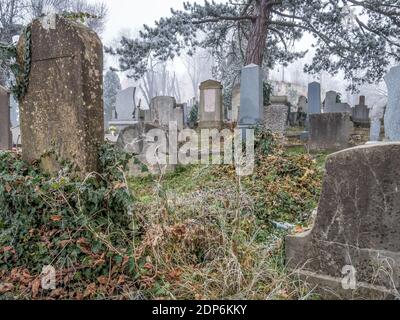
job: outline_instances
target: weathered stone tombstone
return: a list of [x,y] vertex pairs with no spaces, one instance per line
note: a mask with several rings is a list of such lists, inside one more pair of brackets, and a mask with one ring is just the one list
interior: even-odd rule
[[[52,172],[56,171],[59,166],[53,156],[47,156],[55,152],[61,159],[70,160],[82,174],[99,170],[98,151],[104,139],[104,122],[102,85],[103,77],[103,50],[101,41],[95,32],[82,24],[57,16],[50,19],[38,19],[33,22],[31,28],[31,69],[29,77],[29,87],[24,97],[20,99],[20,109],[21,131],[23,144],[22,153],[23,159],[29,162],[42,159],[42,164],[45,170]],[[22,66],[26,38],[21,35],[18,46],[18,62]],[[46,21],[53,21],[49,25]]]
[[386,83],[388,91],[388,100],[384,118],[385,130],[385,134],[386,138],[390,141],[400,141],[400,77],[400,66],[392,68],[385,78]]
[[369,108],[368,107],[365,103],[365,96],[360,96],[359,100],[359,104],[354,107],[352,111],[352,118],[353,122],[357,124],[357,125],[366,126],[370,124],[369,112]]
[[313,82],[309,84],[308,89],[308,113],[309,115],[314,114],[320,114],[321,112],[321,87],[320,83],[316,82]]
[[269,130],[281,136],[283,136],[287,126],[288,122],[289,109],[290,109],[288,98],[287,96],[274,96],[270,98],[270,105],[265,107],[264,118],[264,125],[265,129]]
[[247,128],[256,126],[262,124],[264,119],[263,94],[262,70],[259,66],[254,64],[249,65],[244,67],[241,73],[240,102],[239,119],[238,123],[240,128]]
[[12,148],[12,135],[11,130],[10,109],[10,92],[1,86],[0,87],[0,150],[8,150]]
[[349,113],[325,113],[323,114],[311,114],[309,117],[309,140],[308,145],[311,150],[340,150],[348,148],[351,134],[353,130],[353,124],[351,121]]
[[178,131],[182,131],[185,127],[184,114],[184,104],[177,104],[177,105],[174,111],[174,118],[177,123],[177,125]]
[[232,92],[232,115],[230,120],[233,122],[237,123],[238,122],[240,106],[240,101],[241,97],[240,90],[240,84],[236,84],[233,89]]
[[308,102],[307,97],[303,96],[300,96],[298,102],[298,107],[297,111],[299,112],[306,113],[307,115],[308,111]]
[[333,91],[327,91],[326,96],[324,104],[324,113],[342,113],[347,112],[351,114],[352,114],[352,109],[349,104],[345,103],[342,103],[338,102],[338,99],[339,95],[337,92]]
[[171,121],[176,121],[175,116],[176,101],[175,98],[166,96],[159,96],[151,99],[150,111],[150,115],[151,123],[159,126],[166,129],[168,128]]
[[136,112],[135,99],[136,88],[132,87],[129,87],[125,89],[118,92],[116,99],[116,105],[115,110],[116,108],[115,114],[116,112],[117,117],[113,117],[113,120],[138,120],[139,115]]
[[129,153],[137,155],[141,154],[143,150],[143,128],[142,123],[139,122],[134,124],[130,125],[122,130],[121,131],[118,136],[117,142],[117,146],[123,150]]
[[201,83],[200,88],[200,95],[199,118],[199,128],[215,128],[220,129],[222,128],[224,116],[223,115],[223,106],[222,91],[223,87],[220,82],[212,80],[208,80]]
[[393,298],[394,294],[398,295],[400,284],[400,214],[400,190],[397,185],[400,178],[400,143],[381,143],[372,145],[366,145],[346,150],[330,155],[327,160],[323,189],[314,226],[312,230],[302,234],[286,237],[286,257],[288,265],[291,269],[296,269],[301,278],[311,284],[319,286],[318,292],[330,298]]

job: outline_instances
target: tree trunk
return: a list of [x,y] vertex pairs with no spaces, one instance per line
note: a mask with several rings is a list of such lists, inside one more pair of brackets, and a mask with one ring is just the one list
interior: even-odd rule
[[268,7],[268,0],[260,0],[258,3],[258,14],[256,18],[252,23],[248,44],[246,52],[246,65],[253,64],[257,65],[262,66],[263,62],[265,46],[267,35],[267,28],[270,16],[270,13]]

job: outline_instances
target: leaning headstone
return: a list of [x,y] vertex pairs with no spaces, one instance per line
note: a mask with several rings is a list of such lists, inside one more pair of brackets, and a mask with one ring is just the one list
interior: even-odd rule
[[257,126],[262,124],[264,116],[263,99],[262,69],[258,65],[250,64],[242,69],[241,75],[240,100],[239,120],[238,123],[240,128],[245,128]]
[[370,139],[369,140],[373,142],[378,141],[380,141],[381,127],[382,126],[381,119],[377,118],[373,118],[371,121],[370,135]]
[[[43,168],[47,171],[54,172],[59,168],[58,162],[50,155],[54,153],[62,159],[71,161],[82,174],[99,170],[98,150],[104,139],[104,123],[102,83],[103,79],[103,50],[101,41],[96,33],[84,25],[59,16],[54,16],[50,20],[46,18],[34,20],[31,26],[31,69],[29,77],[29,85],[25,96],[20,99],[20,113],[22,141],[22,155],[24,160],[30,162],[41,159]],[[25,37],[21,35],[18,46],[18,63],[23,66],[25,42]]]
[[316,82],[313,82],[309,84],[308,89],[308,114],[320,114],[321,112],[321,87],[320,83]]
[[322,114],[312,114],[309,118],[309,148],[312,150],[340,150],[348,148],[351,134],[353,130],[353,124],[351,121],[349,113],[326,113]]
[[7,150],[11,149],[12,145],[11,123],[10,120],[10,95],[8,91],[0,85],[0,150]]
[[352,118],[353,122],[359,125],[365,126],[370,124],[369,112],[369,108],[368,107],[365,103],[365,96],[360,96],[359,103],[359,104],[354,107],[352,111]]
[[345,103],[341,103],[337,101],[339,96],[337,92],[333,91],[328,91],[326,94],[326,98],[324,104],[324,113],[340,113],[347,112],[351,114],[352,113],[352,109],[349,104]]
[[372,145],[365,145],[342,151],[329,156],[326,163],[326,170],[321,197],[314,226],[311,231],[286,238],[286,257],[289,268],[294,269],[301,278],[314,286],[318,285],[317,292],[328,298],[392,298],[397,295],[400,284],[400,190],[397,185],[400,178],[400,143],[381,143]]
[[289,104],[287,96],[275,96],[270,98],[270,105],[265,107],[264,118],[264,125],[266,129],[281,136],[283,136],[287,126],[288,121],[289,109]]
[[150,106],[150,123],[157,125],[164,128],[168,128],[171,121],[176,121],[175,116],[176,101],[175,98],[166,96],[159,96],[152,99]]
[[201,83],[200,88],[200,96],[199,119],[199,128],[216,128],[221,129],[223,122],[223,106],[222,91],[223,87],[220,82],[215,81],[211,80],[206,81]]
[[400,141],[400,66],[392,68],[385,78],[386,83],[388,91],[388,100],[384,119],[385,127],[385,134],[387,139],[391,141]]

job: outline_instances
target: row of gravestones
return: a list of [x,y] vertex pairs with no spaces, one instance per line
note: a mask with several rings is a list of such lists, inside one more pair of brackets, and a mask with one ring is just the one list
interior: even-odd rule
[[[314,227],[311,231],[286,239],[286,256],[289,267],[308,282],[317,283],[320,289],[327,287],[326,293],[339,293],[353,298],[355,294],[389,297],[398,295],[400,284],[400,189],[397,184],[400,179],[400,142],[369,145],[345,150],[328,157],[322,194]],[[62,158],[71,160],[82,173],[98,171],[98,149],[103,140],[102,61],[102,45],[96,34],[81,25],[57,16],[54,25],[50,28],[43,18],[32,23],[32,66],[27,94],[20,100],[23,159],[29,161],[41,159],[47,169],[56,169],[56,163],[48,154],[55,150]],[[263,118],[261,77],[261,70],[256,66],[249,66],[242,72],[241,105],[239,113],[239,126],[255,125]],[[388,116],[397,120],[400,114],[394,115],[399,103],[394,86],[389,88]],[[309,110],[318,107],[310,98]],[[388,121],[388,126],[399,126],[398,121]],[[213,101],[211,94],[203,100]],[[20,41],[21,47],[24,42],[23,36]]]

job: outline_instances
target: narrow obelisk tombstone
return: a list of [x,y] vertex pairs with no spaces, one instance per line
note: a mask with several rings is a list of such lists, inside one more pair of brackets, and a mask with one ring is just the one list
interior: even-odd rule
[[316,82],[313,82],[309,84],[308,89],[308,114],[320,114],[321,112],[321,87],[320,83]]
[[11,123],[10,120],[10,94],[8,90],[0,86],[0,150],[7,150],[11,149],[12,145]]
[[385,114],[384,118],[385,126],[385,134],[387,139],[391,141],[400,141],[400,65],[392,68],[385,78],[386,83],[388,91],[388,100]]
[[[69,20],[57,15],[51,15],[33,21],[31,27],[31,70],[29,76],[29,85],[26,93],[20,100],[20,111],[23,159],[29,162],[40,160],[44,170],[54,174],[60,167],[59,159],[67,160],[73,163],[77,171],[84,174],[99,170],[99,164],[98,151],[104,140],[103,86],[103,47],[98,35],[92,30],[80,23]],[[18,61],[20,65],[24,65],[25,47],[26,38],[21,35],[18,46]]]
[[246,66],[242,69],[241,76],[240,98],[239,119],[238,123],[240,128],[247,128],[254,127],[263,123],[264,118],[263,95],[262,70],[258,65],[252,64]]

